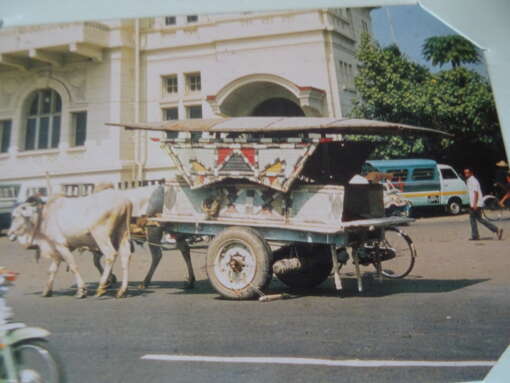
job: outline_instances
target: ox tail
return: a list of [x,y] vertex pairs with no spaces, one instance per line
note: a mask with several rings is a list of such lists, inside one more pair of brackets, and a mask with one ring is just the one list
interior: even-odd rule
[[[125,223],[126,227],[125,234],[127,237],[127,242],[128,240],[131,245],[131,234],[130,225],[132,217],[133,211],[133,204],[130,200],[127,207],[126,206]],[[134,249],[130,244],[131,253],[133,253]]]

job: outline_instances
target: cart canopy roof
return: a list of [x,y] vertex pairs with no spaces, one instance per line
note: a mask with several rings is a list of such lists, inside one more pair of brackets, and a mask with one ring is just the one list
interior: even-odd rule
[[112,123],[108,125],[125,127],[127,129],[135,129],[166,132],[166,138],[161,138],[161,146],[177,168],[180,176],[194,189],[213,184],[228,179],[251,181],[278,191],[287,192],[297,179],[307,179],[317,183],[330,183],[345,184],[353,174],[360,171],[362,164],[369,154],[368,146],[355,139],[351,140],[345,135],[394,135],[409,134],[413,136],[428,134],[446,134],[436,130],[395,123],[355,119],[316,118],[302,117],[237,117],[235,118],[195,119],[180,121],[170,121],[151,123]]
[[438,130],[396,123],[362,119],[315,117],[233,117],[230,118],[192,119],[146,123],[107,123],[107,125],[124,127],[128,129],[135,129],[156,131],[179,132],[239,133],[292,133],[313,133],[332,134],[336,133],[347,134],[382,135],[417,134],[437,134],[449,136],[449,134]]

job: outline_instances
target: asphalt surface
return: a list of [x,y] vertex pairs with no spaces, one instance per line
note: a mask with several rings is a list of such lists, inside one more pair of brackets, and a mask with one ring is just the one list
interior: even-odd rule
[[[318,288],[292,299],[261,303],[257,301],[228,301],[220,299],[207,280],[204,269],[205,248],[193,249],[192,258],[198,280],[194,290],[185,290],[185,265],[176,251],[167,252],[155,274],[155,282],[148,290],[138,290],[137,286],[149,264],[149,257],[144,249],[138,248],[131,264],[130,291],[127,299],[114,299],[114,291],[102,298],[74,299],[73,276],[62,267],[57,278],[54,297],[40,298],[49,262],[43,259],[37,265],[32,253],[0,237],[0,264],[20,273],[19,279],[9,293],[8,300],[15,312],[15,319],[51,330],[51,342],[61,354],[70,382],[98,383],[163,382],[376,382],[456,382],[482,379],[491,367],[352,367],[294,364],[275,364],[276,358],[291,357],[335,360],[431,361],[495,361],[508,346],[510,335],[509,277],[510,255],[507,249],[510,238],[510,221],[499,223],[509,237],[498,242],[491,233],[481,227],[482,241],[468,242],[469,228],[466,216],[420,219],[405,229],[415,241],[419,254],[416,267],[406,279],[377,281],[368,273],[364,277],[365,292],[358,294],[351,267],[344,270],[344,291],[337,295],[331,278]],[[154,354],[190,356],[265,357],[265,363],[203,362],[146,360],[141,357]],[[90,253],[77,254],[78,264],[91,289],[97,286],[98,274],[93,268]],[[285,291],[285,286],[274,279],[267,294]]]

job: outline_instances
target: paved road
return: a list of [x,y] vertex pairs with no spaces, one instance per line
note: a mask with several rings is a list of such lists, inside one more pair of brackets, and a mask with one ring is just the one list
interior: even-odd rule
[[[52,342],[61,353],[71,382],[101,383],[212,382],[330,382],[461,381],[481,379],[490,367],[352,367],[323,365],[324,360],[340,361],[359,359],[364,363],[371,360],[398,361],[493,361],[507,348],[510,337],[510,308],[508,304],[510,259],[507,249],[510,238],[510,222],[503,223],[509,239],[501,241],[494,240],[489,232],[481,230],[483,241],[469,243],[467,217],[422,218],[406,229],[415,240],[419,253],[417,266],[406,280],[384,281],[382,285],[366,277],[364,294],[357,293],[350,269],[346,269],[343,296],[336,295],[331,280],[300,298],[267,303],[227,301],[219,299],[207,281],[203,271],[205,249],[194,249],[193,260],[199,281],[191,292],[184,289],[184,264],[177,253],[168,251],[156,274],[154,286],[146,291],[136,290],[136,282],[130,283],[130,297],[119,301],[112,296],[74,300],[71,274],[61,270],[56,282],[54,298],[39,297],[46,276],[47,260],[36,264],[32,254],[0,237],[0,264],[21,272],[19,280],[8,296],[18,320],[50,329]],[[160,361],[141,358],[154,354],[172,355],[236,357],[263,357],[263,363],[233,363],[232,359],[208,363],[204,361]],[[144,250],[137,250],[132,265],[132,281],[140,280],[150,261]],[[85,278],[93,287],[98,277],[92,267],[91,257],[86,253],[77,256]],[[276,364],[284,357],[309,358],[296,364]],[[273,280],[271,292],[283,291],[284,286]],[[321,360],[318,365],[305,365],[312,358]]]

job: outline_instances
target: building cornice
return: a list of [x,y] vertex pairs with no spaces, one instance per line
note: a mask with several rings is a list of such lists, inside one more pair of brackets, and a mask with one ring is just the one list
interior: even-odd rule
[[143,33],[159,32],[160,33],[174,33],[180,30],[185,31],[195,30],[201,27],[214,27],[223,24],[238,22],[260,20],[276,17],[290,17],[305,14],[316,13],[320,11],[319,9],[310,9],[306,10],[283,11],[275,12],[255,12],[247,14],[237,14],[231,17],[206,21],[200,21],[196,23],[183,25],[171,26],[162,26],[154,28],[147,28],[143,30]]

